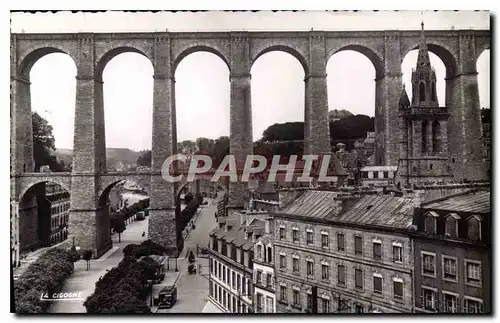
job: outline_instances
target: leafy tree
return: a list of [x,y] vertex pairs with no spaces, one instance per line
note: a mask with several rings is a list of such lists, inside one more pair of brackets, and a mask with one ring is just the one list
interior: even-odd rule
[[70,259],[72,263],[74,263],[80,260],[80,255],[76,249],[77,248],[73,245],[70,249],[69,254]]
[[288,122],[281,124],[274,124],[267,128],[263,133],[261,141],[270,142],[283,141],[300,140],[304,140],[304,122]]
[[87,272],[90,268],[90,260],[92,259],[93,251],[88,249],[83,252],[83,258],[87,263]]
[[201,137],[196,139],[196,144],[198,148],[198,150],[197,154],[205,154],[210,155],[211,150],[212,151],[215,144],[215,141],[212,139]]
[[151,150],[143,150],[145,151],[141,151],[141,155],[138,157],[137,162],[137,166],[142,166],[151,167]]
[[52,155],[51,153],[56,150],[55,145],[55,139],[52,132],[53,128],[48,122],[47,120],[40,116],[37,112],[33,112],[32,115],[33,141],[33,149],[35,165],[35,171],[38,171],[42,165],[48,165],[52,171],[57,172],[66,170],[64,162],[60,163],[57,160],[56,156]]
[[121,243],[121,234],[125,231],[126,227],[125,220],[124,222],[123,218],[118,218],[114,223],[114,231],[118,233],[119,237],[119,243]]

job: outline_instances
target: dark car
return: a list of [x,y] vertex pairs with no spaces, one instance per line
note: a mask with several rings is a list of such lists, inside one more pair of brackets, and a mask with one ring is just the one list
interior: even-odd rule
[[177,287],[175,286],[166,286],[160,291],[157,299],[155,300],[159,309],[165,308],[168,309],[172,307],[176,303],[177,299]]

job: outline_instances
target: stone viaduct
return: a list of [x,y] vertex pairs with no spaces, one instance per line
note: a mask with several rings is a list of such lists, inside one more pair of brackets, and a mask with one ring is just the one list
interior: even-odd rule
[[[305,71],[305,153],[330,154],[327,94],[326,63],[333,54],[343,50],[355,50],[367,56],[374,65],[376,73],[376,96],[375,100],[376,164],[397,165],[399,154],[398,100],[402,87],[401,63],[406,54],[418,46],[421,31],[394,31],[280,32],[106,33],[30,34],[11,34],[11,199],[22,209],[23,197],[30,187],[44,181],[56,181],[71,192],[70,234],[82,247],[91,248],[100,255],[110,248],[110,240],[105,222],[100,216],[103,209],[103,197],[118,180],[133,179],[148,183],[151,210],[150,237],[165,246],[178,246],[174,212],[174,197],[176,188],[162,179],[160,170],[165,159],[176,151],[175,69],[183,58],[196,51],[206,51],[216,54],[227,64],[230,74],[230,152],[239,159],[253,151],[252,134],[250,71],[253,63],[262,55],[271,51],[283,51],[295,56]],[[102,74],[105,66],[114,56],[125,52],[136,52],[148,58],[154,67],[152,153],[151,173],[138,174],[118,173],[106,173],[106,162]],[[439,56],[446,66],[446,103],[451,115],[448,123],[449,152],[455,178],[483,178],[486,174],[482,157],[480,112],[476,65],[477,58],[486,49],[490,48],[490,30],[447,30],[443,31],[425,31],[429,50]],[[77,70],[73,165],[72,173],[46,174],[34,173],[30,93],[30,69],[39,58],[53,52],[66,53],[74,60]],[[231,183],[229,189],[229,206],[237,208],[242,206],[245,187],[242,183]]]

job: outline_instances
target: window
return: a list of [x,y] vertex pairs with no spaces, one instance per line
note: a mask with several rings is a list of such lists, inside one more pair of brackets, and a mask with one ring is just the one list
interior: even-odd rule
[[355,313],[359,314],[364,313],[364,306],[362,304],[358,303],[355,306]]
[[323,264],[321,265],[322,279],[325,280],[329,280],[330,278],[329,270],[329,266],[327,264]]
[[286,256],[284,255],[280,255],[280,268],[282,269],[286,269]]
[[394,298],[399,299],[403,299],[403,282],[401,279],[395,278],[393,281],[393,286]]
[[382,254],[381,246],[382,246],[380,242],[373,242],[373,258],[377,260],[380,260],[382,257],[381,252]]
[[287,290],[286,286],[280,286],[280,300],[283,302],[287,302]]
[[313,306],[313,297],[311,293],[307,293],[306,295],[307,301],[307,310],[309,310],[309,312],[312,312]]
[[443,278],[452,280],[456,280],[457,278],[457,263],[456,258],[453,258],[442,255],[443,267]]
[[446,217],[445,235],[448,237],[457,237],[458,233],[458,221],[460,218],[458,215],[454,214],[450,214],[450,215]]
[[266,306],[267,304],[266,308],[267,306],[266,312],[269,313],[274,313],[274,303],[273,298],[269,297],[266,298],[267,303]]
[[403,259],[402,254],[402,246],[397,245],[393,245],[393,262],[397,263],[401,263]]
[[427,233],[431,233],[435,234],[436,232],[436,218],[432,215],[428,214],[430,215],[426,215],[424,224],[425,226],[425,230]]
[[261,271],[257,271],[256,276],[256,282],[258,285],[262,285],[262,273]]
[[243,295],[247,295],[246,291],[247,287],[247,279],[243,277],[242,278],[242,286],[241,291]]
[[450,313],[458,313],[459,311],[459,306],[458,297],[455,295],[444,292],[443,291],[444,304],[444,308],[445,312]]
[[[425,86],[423,82],[420,82],[419,87],[419,96],[420,102],[426,101],[425,94]],[[421,77],[422,79],[422,76]]]
[[281,240],[285,240],[286,238],[286,233],[285,228],[281,227],[279,229],[279,239]]
[[224,284],[226,281],[226,273],[225,266],[223,266],[222,275]]
[[235,288],[236,288],[236,275],[234,271],[231,273],[231,277],[232,287]]
[[329,239],[328,239],[329,237],[327,233],[321,233],[321,243],[323,248],[328,248],[329,246]]
[[294,243],[299,243],[299,230],[296,228],[295,227],[292,231],[292,239]]
[[263,250],[262,245],[259,244],[255,247],[257,247],[256,250],[257,248],[256,252],[257,250],[257,258],[259,259],[263,259]]
[[299,273],[300,271],[300,263],[298,258],[292,258],[292,264],[293,272],[295,273]]
[[467,261],[465,262],[466,270],[466,282],[469,284],[481,285],[481,264],[478,262]]
[[481,240],[481,218],[478,216],[471,216],[468,220],[468,238],[472,240]]
[[271,263],[273,260],[273,251],[271,246],[268,246],[267,249],[266,257],[267,257],[266,261],[269,263]]
[[337,247],[338,251],[343,251],[345,250],[344,241],[344,234],[340,233],[338,233],[337,236]]
[[467,313],[483,313],[483,305],[482,301],[469,299],[470,298],[465,298],[464,301],[464,312]]
[[330,311],[330,300],[326,298],[322,298],[322,312],[325,313],[329,313]]
[[314,243],[314,233],[311,231],[307,231],[306,234],[306,239],[307,245],[313,245]]
[[272,287],[272,275],[269,273],[267,273],[265,277],[266,277],[266,281],[265,279],[266,284],[264,284],[268,287]]
[[435,291],[427,288],[422,288],[422,305],[424,309],[429,310],[433,310],[436,308],[435,303],[436,299],[436,295]]
[[345,266],[341,265],[338,265],[338,285],[345,286]]
[[379,172],[375,171],[374,173],[373,171],[373,177],[374,179],[378,179],[379,177]]
[[307,276],[314,276],[314,262],[310,260],[307,260],[306,262],[306,266]]
[[362,237],[358,236],[356,236],[354,237],[355,243],[355,255],[362,255],[363,253],[363,244]]
[[241,283],[241,277],[238,273],[237,275],[237,279],[236,280],[237,286],[237,290],[240,291]]
[[293,290],[293,304],[296,306],[300,306],[300,291],[297,290]]
[[230,271],[229,267],[226,267],[227,277],[227,282],[229,286],[230,275]]
[[363,273],[361,269],[355,269],[355,288],[359,289],[363,289]]
[[378,294],[382,294],[382,276],[377,274],[374,274],[373,279],[373,289],[374,293]]
[[257,312],[262,312],[263,308],[263,295],[259,293],[257,293],[256,306],[257,304]]
[[383,173],[383,177],[385,178],[389,178],[389,172],[388,171],[384,171]]
[[435,256],[434,254],[424,253],[422,251],[422,274],[427,275],[435,275]]

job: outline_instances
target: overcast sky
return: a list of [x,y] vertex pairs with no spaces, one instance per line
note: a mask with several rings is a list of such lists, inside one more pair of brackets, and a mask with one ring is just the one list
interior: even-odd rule
[[[210,12],[206,13],[123,13],[117,12],[93,14],[78,13],[36,14],[14,13],[11,17],[12,32],[91,32],[162,31],[166,28],[170,31],[289,30],[351,30],[420,29],[421,12],[321,12],[278,13],[263,12],[249,13]],[[103,73],[107,147],[130,148],[136,150],[151,149],[152,100],[153,96],[153,69],[149,60],[138,54],[126,53],[117,56],[109,62]],[[186,56],[175,72],[178,140],[229,135],[229,71],[226,64],[214,54],[200,52]],[[294,56],[281,52],[271,52],[260,57],[252,67],[252,105],[254,140],[259,139],[266,128],[275,123],[304,120],[304,70]],[[76,68],[71,58],[64,54],[50,54],[40,59],[33,67],[30,75],[31,85],[32,108],[53,124],[57,148],[72,148]],[[375,73],[372,63],[363,55],[352,51],[343,51],[332,56],[327,65],[329,110],[346,109],[355,114],[374,115]],[[424,12],[425,29],[489,29],[489,14],[485,12]],[[485,51],[478,60],[479,84],[481,106],[489,108],[489,51]],[[431,53],[431,61],[438,77],[438,97],[440,104],[444,106],[444,65],[438,57]],[[404,82],[411,98],[410,73],[416,62],[416,50],[404,57],[402,65]]]

